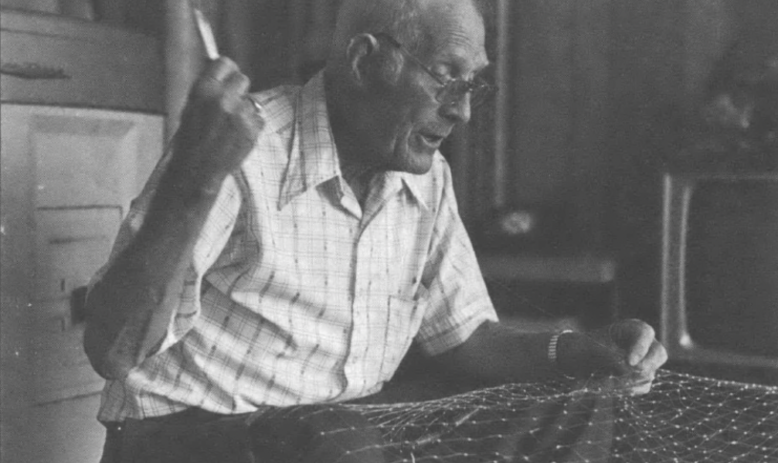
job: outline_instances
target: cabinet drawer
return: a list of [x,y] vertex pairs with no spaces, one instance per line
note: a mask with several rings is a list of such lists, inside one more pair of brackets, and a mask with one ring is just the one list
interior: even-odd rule
[[2,66],[0,99],[5,102],[135,110],[160,114],[164,112],[162,55],[159,43],[155,38],[125,30],[85,21],[3,9],[0,23],[0,43]]

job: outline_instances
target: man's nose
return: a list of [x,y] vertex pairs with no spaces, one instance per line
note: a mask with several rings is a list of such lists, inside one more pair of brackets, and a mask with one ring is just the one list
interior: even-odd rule
[[456,123],[468,123],[471,117],[471,96],[470,92],[465,92],[462,96],[455,98],[441,106],[441,112],[444,117]]

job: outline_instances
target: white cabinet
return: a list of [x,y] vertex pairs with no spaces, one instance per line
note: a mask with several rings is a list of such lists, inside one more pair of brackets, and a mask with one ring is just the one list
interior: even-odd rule
[[82,327],[71,319],[70,302],[73,290],[87,284],[92,275],[106,260],[120,223],[160,154],[163,137],[163,116],[109,110],[4,104],[2,108],[2,160],[14,158],[15,162],[3,169],[4,176],[9,178],[9,188],[20,187],[23,193],[15,192],[21,202],[20,215],[25,217],[24,223],[11,224],[3,213],[3,227],[10,233],[8,246],[23,241],[32,243],[31,264],[25,264],[33,281],[28,285],[27,306],[21,308],[20,319],[26,321],[30,330],[26,338],[31,370],[32,398],[37,404],[98,391],[103,382],[92,370],[81,348]]
[[[8,461],[48,462],[98,461],[104,432],[96,417],[98,400],[95,395],[105,383],[92,369],[83,350],[83,324],[71,317],[71,296],[74,289],[86,285],[96,270],[106,261],[122,219],[163,150],[164,116],[111,110],[12,104],[1,104],[0,109],[0,163],[2,167],[0,236],[2,240],[2,271],[0,275],[0,304],[2,355],[2,385],[3,456],[15,456]],[[38,434],[43,428],[53,434],[47,436]]]
[[162,153],[164,132],[164,77],[159,40],[134,32],[88,22],[2,9],[0,16],[0,48],[2,52],[0,95],[0,284],[0,446],[3,461],[76,463],[99,460],[105,430],[95,419],[103,380],[93,372],[83,351],[83,324],[71,317],[72,290],[83,286],[106,260],[122,218]]

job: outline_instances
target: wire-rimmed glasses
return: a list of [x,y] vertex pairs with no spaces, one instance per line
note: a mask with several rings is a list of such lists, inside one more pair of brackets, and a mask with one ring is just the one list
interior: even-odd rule
[[461,101],[467,93],[470,93],[470,103],[471,107],[477,107],[484,103],[493,93],[495,89],[493,85],[489,83],[481,76],[477,75],[471,80],[467,80],[460,78],[445,79],[440,76],[431,70],[423,63],[406,49],[402,44],[389,34],[383,33],[375,33],[374,36],[378,38],[383,38],[409,58],[421,68],[441,86],[435,95],[435,100],[444,105],[455,104]]

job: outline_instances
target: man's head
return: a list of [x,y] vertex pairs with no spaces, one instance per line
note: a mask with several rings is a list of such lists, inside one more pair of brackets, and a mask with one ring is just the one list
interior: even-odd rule
[[434,153],[456,124],[467,122],[470,117],[470,94],[464,93],[455,98],[441,90],[441,83],[454,79],[470,80],[488,64],[485,48],[485,33],[482,13],[475,0],[344,0],[339,16],[326,73],[328,100],[336,142],[343,161],[368,165],[384,170],[396,170],[420,174],[429,171]]

